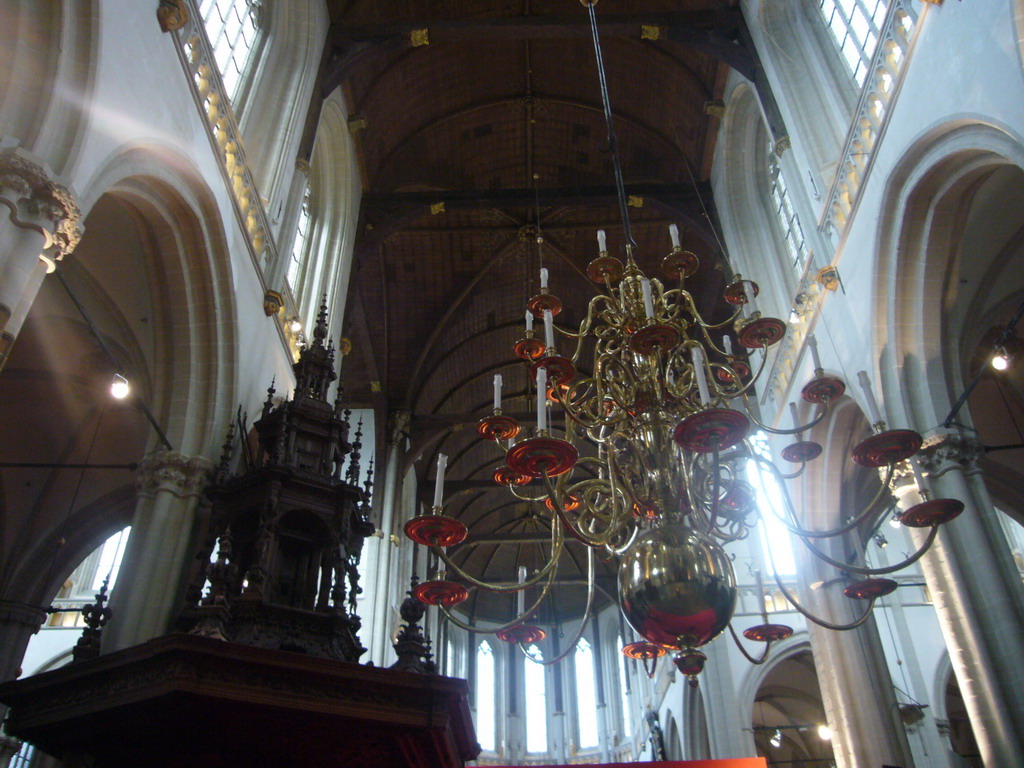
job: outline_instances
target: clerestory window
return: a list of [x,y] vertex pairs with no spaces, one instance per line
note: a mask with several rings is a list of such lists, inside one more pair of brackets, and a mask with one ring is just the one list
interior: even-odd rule
[[[526,733],[526,745],[528,753],[544,753],[548,752],[545,667],[541,664],[524,658],[524,678],[525,694],[524,698]],[[537,645],[531,645],[528,649],[529,655],[538,661],[543,661],[543,653]]]
[[494,752],[496,748],[496,667],[496,661],[491,644],[484,640],[477,646],[476,657],[475,701],[476,717],[476,736],[482,750],[486,752]]
[[775,213],[781,228],[781,232],[787,248],[789,262],[795,271],[798,277],[802,275],[808,256],[804,234],[783,175],[779,159],[769,141],[768,153],[768,175],[772,202]]
[[200,10],[206,32],[229,99],[233,101],[236,95],[256,40],[261,0],[202,0]]
[[820,0],[820,9],[825,23],[835,40],[844,61],[857,84],[863,86],[868,74],[871,60],[879,41],[880,31],[888,10],[889,0]]

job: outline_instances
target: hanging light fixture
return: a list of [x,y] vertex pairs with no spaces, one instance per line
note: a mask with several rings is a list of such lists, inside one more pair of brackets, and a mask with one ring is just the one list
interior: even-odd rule
[[[521,425],[501,410],[501,376],[495,376],[493,412],[478,423],[477,433],[503,450],[505,461],[492,476],[519,499],[544,508],[550,532],[547,562],[511,583],[486,582],[459,566],[445,551],[469,535],[464,523],[443,513],[443,455],[439,463],[433,510],[406,523],[406,535],[431,549],[444,568],[414,591],[421,601],[438,606],[455,625],[527,647],[545,637],[544,630],[529,623],[554,585],[567,537],[584,544],[588,555],[586,608],[575,637],[551,664],[573,651],[593,607],[595,551],[617,557],[619,602],[622,614],[642,640],[627,645],[622,652],[646,663],[675,650],[674,663],[694,686],[707,658],[699,649],[728,628],[741,651],[752,663],[763,663],[772,643],[792,635],[791,627],[769,622],[758,572],[761,623],[744,631],[746,639],[765,644],[760,657],[748,653],[730,625],[739,592],[732,564],[722,545],[746,538],[762,516],[743,470],[750,460],[780,480],[798,478],[823,449],[802,435],[825,418],[829,405],[845,392],[845,382],[824,372],[813,336],[808,339],[815,374],[800,396],[818,412],[809,420],[790,429],[771,429],[748,411],[748,396],[766,369],[767,349],[783,337],[787,324],[757,311],[758,285],[737,273],[723,291],[727,319],[712,321],[723,313],[701,312],[686,284],[699,267],[698,256],[682,249],[677,226],[669,226],[671,250],[660,262],[660,277],[649,277],[640,267],[630,226],[594,8],[597,0],[580,0],[588,9],[624,235],[624,262],[609,253],[605,231],[597,231],[598,252],[586,272],[597,288],[577,329],[555,325],[563,303],[549,290],[547,269],[541,269],[540,290],[527,304],[525,336],[513,345],[536,385],[536,429],[524,437]],[[896,589],[897,582],[879,577],[914,562],[932,544],[939,524],[958,515],[964,506],[956,500],[925,501],[901,514],[902,525],[933,528],[922,549],[899,564],[877,569],[832,559],[812,542],[848,534],[872,517],[897,468],[919,450],[923,439],[915,431],[887,429],[862,371],[874,434],[855,447],[852,459],[861,466],[882,470],[882,487],[861,513],[831,531],[805,529],[791,507],[778,517],[820,559],[859,579],[842,578],[847,597],[866,602],[862,615],[846,625],[828,622],[804,608],[775,573],[776,586],[803,616],[833,630],[853,629],[866,621],[875,599]],[[468,587],[519,595],[514,616],[505,624],[488,627],[466,623],[450,609],[468,598]],[[757,429],[797,438],[780,453],[796,470],[780,471],[751,444]],[[565,431],[557,429],[548,413],[556,408],[564,413]],[[529,606],[524,597],[529,588],[537,595]],[[747,361],[749,352],[758,352],[756,364]],[[588,361],[586,376],[577,366]]]
[[115,373],[110,388],[110,393],[113,398],[120,400],[125,399],[130,393],[130,386],[127,378],[120,374]]

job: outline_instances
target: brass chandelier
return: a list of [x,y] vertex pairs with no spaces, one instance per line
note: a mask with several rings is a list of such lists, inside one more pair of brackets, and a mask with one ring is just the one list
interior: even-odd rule
[[[495,375],[493,413],[479,422],[477,432],[503,450],[504,462],[494,473],[494,480],[540,511],[551,532],[546,561],[530,574],[520,565],[517,583],[488,583],[459,566],[445,550],[468,537],[464,523],[443,513],[444,455],[439,458],[433,510],[406,523],[405,534],[432,551],[444,568],[414,590],[421,602],[439,606],[448,620],[466,630],[493,634],[526,650],[546,634],[530,622],[553,587],[568,537],[584,544],[588,555],[586,608],[575,637],[549,665],[572,653],[593,608],[595,553],[618,559],[619,605],[625,619],[642,640],[625,646],[622,653],[643,661],[652,676],[657,658],[672,650],[676,666],[694,685],[707,657],[698,649],[729,628],[741,651],[753,664],[765,661],[771,644],[793,634],[789,626],[770,623],[762,601],[762,623],[744,631],[746,639],[765,644],[761,655],[748,654],[730,625],[738,595],[732,564],[722,545],[746,538],[764,515],[743,472],[748,460],[781,481],[797,479],[823,449],[802,435],[821,421],[845,390],[844,381],[823,371],[812,336],[809,340],[815,372],[800,394],[819,411],[809,422],[775,430],[752,415],[748,395],[765,370],[768,348],[784,336],[786,324],[756,310],[757,284],[737,274],[724,290],[723,300],[732,309],[724,321],[712,322],[698,308],[686,282],[699,268],[699,258],[681,247],[677,226],[670,226],[671,250],[660,262],[661,278],[648,278],[637,264],[611,115],[594,7],[596,0],[580,0],[588,9],[625,239],[625,261],[609,254],[604,231],[598,232],[598,253],[586,270],[597,289],[578,328],[562,328],[554,322],[563,304],[549,289],[546,270],[541,270],[540,291],[527,304],[525,336],[514,344],[515,354],[527,364],[536,389],[536,429],[524,437],[521,425],[501,410],[501,375]],[[963,511],[962,503],[951,499],[927,500],[901,514],[902,525],[932,528],[921,549],[899,563],[881,568],[832,559],[813,542],[844,536],[874,518],[898,468],[917,470],[910,458],[921,448],[922,437],[912,430],[887,430],[863,377],[874,433],[854,448],[853,461],[879,471],[883,480],[874,498],[845,524],[827,531],[803,528],[791,504],[773,514],[819,558],[850,575],[843,594],[864,604],[860,616],[845,625],[828,622],[801,605],[775,572],[776,584],[797,611],[816,624],[835,630],[854,629],[869,617],[875,599],[896,589],[896,581],[880,577],[915,562],[930,547],[940,525]],[[463,621],[450,610],[469,596],[468,587],[518,595],[515,615],[503,625],[482,628]],[[797,438],[780,452],[793,471],[780,471],[752,445],[752,429]],[[553,428],[550,411],[563,411],[565,431]],[[753,371],[746,355],[754,349],[763,352]],[[534,587],[537,596],[528,607],[524,597]]]

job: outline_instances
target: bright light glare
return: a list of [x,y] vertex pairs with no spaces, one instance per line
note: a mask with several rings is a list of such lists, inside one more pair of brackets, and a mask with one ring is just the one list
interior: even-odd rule
[[[761,537],[765,552],[774,566],[777,573],[781,575],[795,575],[797,570],[789,532],[776,515],[784,515],[785,504],[778,480],[768,470],[763,470],[756,461],[750,459],[747,463],[746,472],[747,480],[755,490],[758,505],[762,513]],[[759,433],[749,439],[757,455],[767,458],[771,457],[765,433]]]
[[780,747],[781,743],[781,734],[780,730],[776,729],[769,741],[770,745],[776,748]]
[[832,730],[828,725],[824,724],[820,724],[817,729],[817,733],[820,739],[827,741],[832,739]]
[[302,326],[301,322],[298,318],[294,318],[290,323],[289,327],[292,334],[297,334],[302,331]]
[[115,374],[110,389],[111,396],[119,400],[126,398],[130,392],[130,387],[126,378],[119,374]]
[[1001,351],[992,358],[991,364],[994,369],[1001,371],[1007,370],[1009,363],[1009,358],[1005,351]]

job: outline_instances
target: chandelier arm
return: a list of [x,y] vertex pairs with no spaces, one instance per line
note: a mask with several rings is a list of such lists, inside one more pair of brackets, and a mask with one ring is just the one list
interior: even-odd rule
[[751,663],[755,665],[761,665],[767,661],[772,641],[770,640],[766,642],[764,650],[760,658],[753,657],[743,646],[730,621],[728,628],[733,639],[738,649],[745,658]]
[[871,614],[876,599],[870,598],[862,614],[852,622],[847,624],[838,624],[827,621],[816,616],[797,602],[791,592],[785,587],[777,573],[773,571],[773,577],[777,585],[790,604],[803,616],[818,626],[835,631],[846,631],[858,628],[865,622]]
[[611,538],[614,528],[609,527],[608,532],[603,536],[589,540],[582,532],[578,531],[576,527],[571,524],[566,515],[561,503],[557,500],[556,490],[552,484],[551,479],[545,471],[544,478],[550,500],[558,518],[573,537],[588,548],[588,550],[604,546]]
[[513,496],[521,501],[529,503],[541,502],[547,497],[543,495],[536,496],[536,497],[523,494],[516,490],[515,486],[509,486],[509,490]]
[[552,572],[537,599],[524,613],[505,624],[491,628],[482,628],[462,621],[455,616],[443,602],[438,604],[448,621],[462,629],[472,632],[484,634],[493,634],[521,624],[530,615],[536,610],[547,595],[554,580],[554,572]]
[[824,553],[802,536],[799,537],[806,547],[817,557],[827,563],[846,572],[860,575],[871,576],[893,573],[914,563],[924,555],[932,544],[938,532],[938,525],[933,525],[925,542],[916,552],[899,563],[889,566],[873,568],[865,566],[857,566],[835,560]]
[[748,417],[755,426],[764,431],[776,435],[797,435],[812,429],[818,425],[825,417],[828,413],[829,400],[826,400],[819,414],[807,424],[789,429],[781,429],[771,427],[761,422],[754,417],[746,407],[746,398],[744,398],[744,405]]
[[518,647],[531,662],[546,666],[551,666],[560,662],[571,653],[575,652],[577,644],[582,635],[591,616],[594,592],[594,549],[588,549],[588,585],[587,600],[583,616],[577,629],[572,639],[566,646],[565,650],[555,658],[548,660],[539,660],[533,657],[524,646],[522,642],[518,642]]
[[[846,524],[838,528],[822,531],[804,528],[780,515],[773,508],[770,513],[785,526],[790,533],[806,539],[832,538],[849,532],[860,526],[873,512],[876,505],[881,499],[883,494],[888,487],[894,474],[895,464],[889,464],[886,477],[879,490],[863,511]],[[765,467],[778,478],[784,477],[771,462],[761,456],[753,455],[754,460]],[[787,487],[783,483],[779,483],[780,492],[784,497],[791,516],[795,519],[794,506]]]
[[494,592],[517,592],[540,581],[547,575],[554,572],[564,545],[564,535],[556,521],[552,519],[552,553],[548,562],[531,578],[521,584],[505,586],[493,584],[477,579],[457,565],[442,547],[434,545],[430,548],[445,564],[460,576],[475,586]]
[[603,58],[598,31],[596,15],[594,3],[589,3],[588,10],[597,66],[602,102],[607,129],[607,138],[610,151],[612,155],[615,180],[621,217],[623,222],[627,251],[632,262],[632,255],[631,250],[637,247],[633,237],[626,204],[626,198],[616,136],[614,129]]

